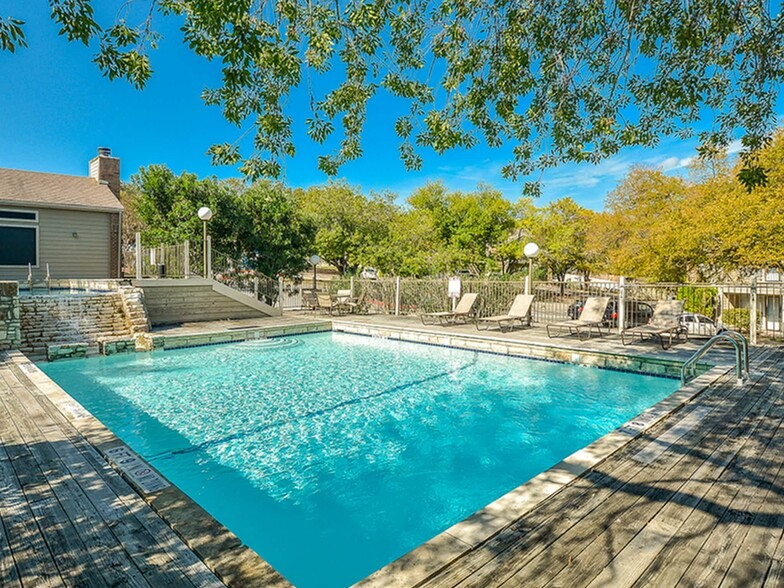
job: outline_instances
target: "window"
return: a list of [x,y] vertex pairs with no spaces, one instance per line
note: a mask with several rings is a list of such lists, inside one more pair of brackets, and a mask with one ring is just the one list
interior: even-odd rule
[[33,211],[6,209],[0,209],[0,266],[13,267],[28,266],[28,264],[38,267],[38,213]]
[[33,211],[25,211],[4,209],[0,209],[0,219],[33,221],[37,222],[37,212]]

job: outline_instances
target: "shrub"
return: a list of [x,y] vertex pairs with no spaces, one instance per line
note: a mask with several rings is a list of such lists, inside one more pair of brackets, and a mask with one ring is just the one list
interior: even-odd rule
[[722,315],[723,324],[725,328],[744,332],[748,332],[750,325],[750,310],[746,308],[733,308],[729,309],[725,309]]
[[718,292],[716,288],[712,287],[686,286],[678,287],[677,299],[684,300],[684,311],[689,312],[702,314],[711,318],[715,318],[716,304],[716,300]]

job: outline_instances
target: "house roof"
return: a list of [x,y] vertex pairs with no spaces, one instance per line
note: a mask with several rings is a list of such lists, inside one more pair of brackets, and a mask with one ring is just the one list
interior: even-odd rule
[[107,185],[99,182],[94,178],[0,168],[0,205],[22,205],[43,207],[108,211],[123,211],[123,206]]

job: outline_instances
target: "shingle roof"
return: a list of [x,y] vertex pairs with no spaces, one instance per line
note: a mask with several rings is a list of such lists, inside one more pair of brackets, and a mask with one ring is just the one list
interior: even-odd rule
[[77,208],[109,211],[114,210],[119,211],[123,210],[122,205],[106,184],[102,184],[90,177],[74,176],[0,168],[0,204],[11,204],[39,206],[53,208]]

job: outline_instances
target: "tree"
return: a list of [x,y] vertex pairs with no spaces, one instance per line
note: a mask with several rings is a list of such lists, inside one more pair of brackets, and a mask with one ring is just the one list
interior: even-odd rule
[[[67,39],[96,47],[95,62],[107,78],[123,78],[142,88],[153,73],[150,56],[159,36],[155,26],[163,15],[182,19],[183,39],[195,54],[222,63],[222,82],[202,93],[205,103],[221,107],[227,121],[254,131],[253,140],[228,142],[209,149],[215,162],[237,164],[250,179],[281,174],[280,158],[293,155],[292,116],[286,106],[291,92],[307,78],[311,108],[306,125],[313,141],[327,143],[339,120],[343,135],[333,151],[320,157],[319,168],[333,176],[341,164],[361,156],[361,135],[368,103],[381,89],[409,103],[409,111],[396,120],[394,128],[400,140],[400,156],[410,170],[423,165],[419,149],[430,148],[438,153],[483,142],[495,148],[507,141],[515,145],[513,159],[503,170],[512,179],[567,161],[595,163],[629,145],[655,146],[663,135],[692,136],[691,124],[713,111],[713,130],[699,133],[702,154],[710,155],[729,143],[736,129],[744,129],[743,165],[737,175],[746,187],[765,184],[766,172],[756,156],[769,140],[776,123],[775,99],[784,74],[784,17],[775,5],[759,0],[628,1],[548,0],[445,2],[378,0],[337,3],[325,0],[285,0],[272,4],[251,1],[149,0],[141,6],[126,2],[115,22],[98,22],[91,0],[50,0],[52,16]],[[0,18],[0,50],[12,51],[26,45],[22,18]],[[323,94],[314,93],[316,78],[329,87]],[[526,184],[527,193],[537,194],[537,182]]]
[[139,189],[134,184],[121,184],[120,201],[124,208],[122,218],[121,239],[123,250],[131,250],[135,245],[135,236],[137,232],[144,233],[146,228],[137,211],[135,206],[140,197]]
[[433,225],[433,220],[430,214],[423,210],[410,208],[406,210],[398,210],[392,220],[385,238],[369,254],[368,262],[386,274],[415,277],[434,275],[445,271],[448,263],[446,253]]
[[633,169],[619,185],[607,198],[600,237],[604,240],[607,259],[606,269],[614,274],[648,278],[663,281],[683,281],[693,265],[693,242],[687,229],[688,220],[684,215],[689,186],[683,178],[668,176],[659,170],[638,167]]
[[193,174],[184,173],[178,176],[164,166],[155,165],[143,168],[132,177],[127,193],[130,197],[125,204],[134,213],[145,228],[143,235],[144,242],[149,245],[182,243],[186,239],[199,243],[202,238],[202,224],[195,212],[202,206],[208,206],[215,212],[210,224],[210,233],[215,253],[241,265],[269,276],[296,275],[306,267],[308,257],[312,251],[315,228],[297,211],[292,192],[277,182],[259,181],[249,187],[243,183],[234,181],[219,181],[213,178],[199,179]]
[[374,258],[373,251],[385,238],[389,229],[389,224],[394,215],[393,196],[376,194],[366,198],[358,188],[352,187],[342,181],[333,181],[323,185],[295,191],[296,200],[301,211],[316,228],[314,247],[319,256],[327,262],[337,268],[341,275],[355,271],[366,261]]
[[442,183],[430,183],[416,191],[409,199],[409,204],[413,210],[426,213],[446,255],[446,271],[451,272],[468,269],[478,274],[493,268],[491,256],[498,245],[503,243],[513,226],[512,205],[500,193],[486,185],[481,185],[472,193],[449,192]]
[[236,200],[239,208],[238,222],[233,234],[233,252],[255,270],[269,276],[284,275],[288,277],[296,277],[307,267],[309,255],[312,251],[316,230],[310,221],[298,212],[292,193],[280,184],[267,181],[258,181],[249,188],[239,193]]
[[531,237],[540,247],[542,251],[541,261],[558,281],[563,281],[567,273],[571,271],[588,272],[590,267],[586,254],[586,237],[589,229],[590,213],[568,197],[555,201],[539,210],[529,218],[528,225]]

